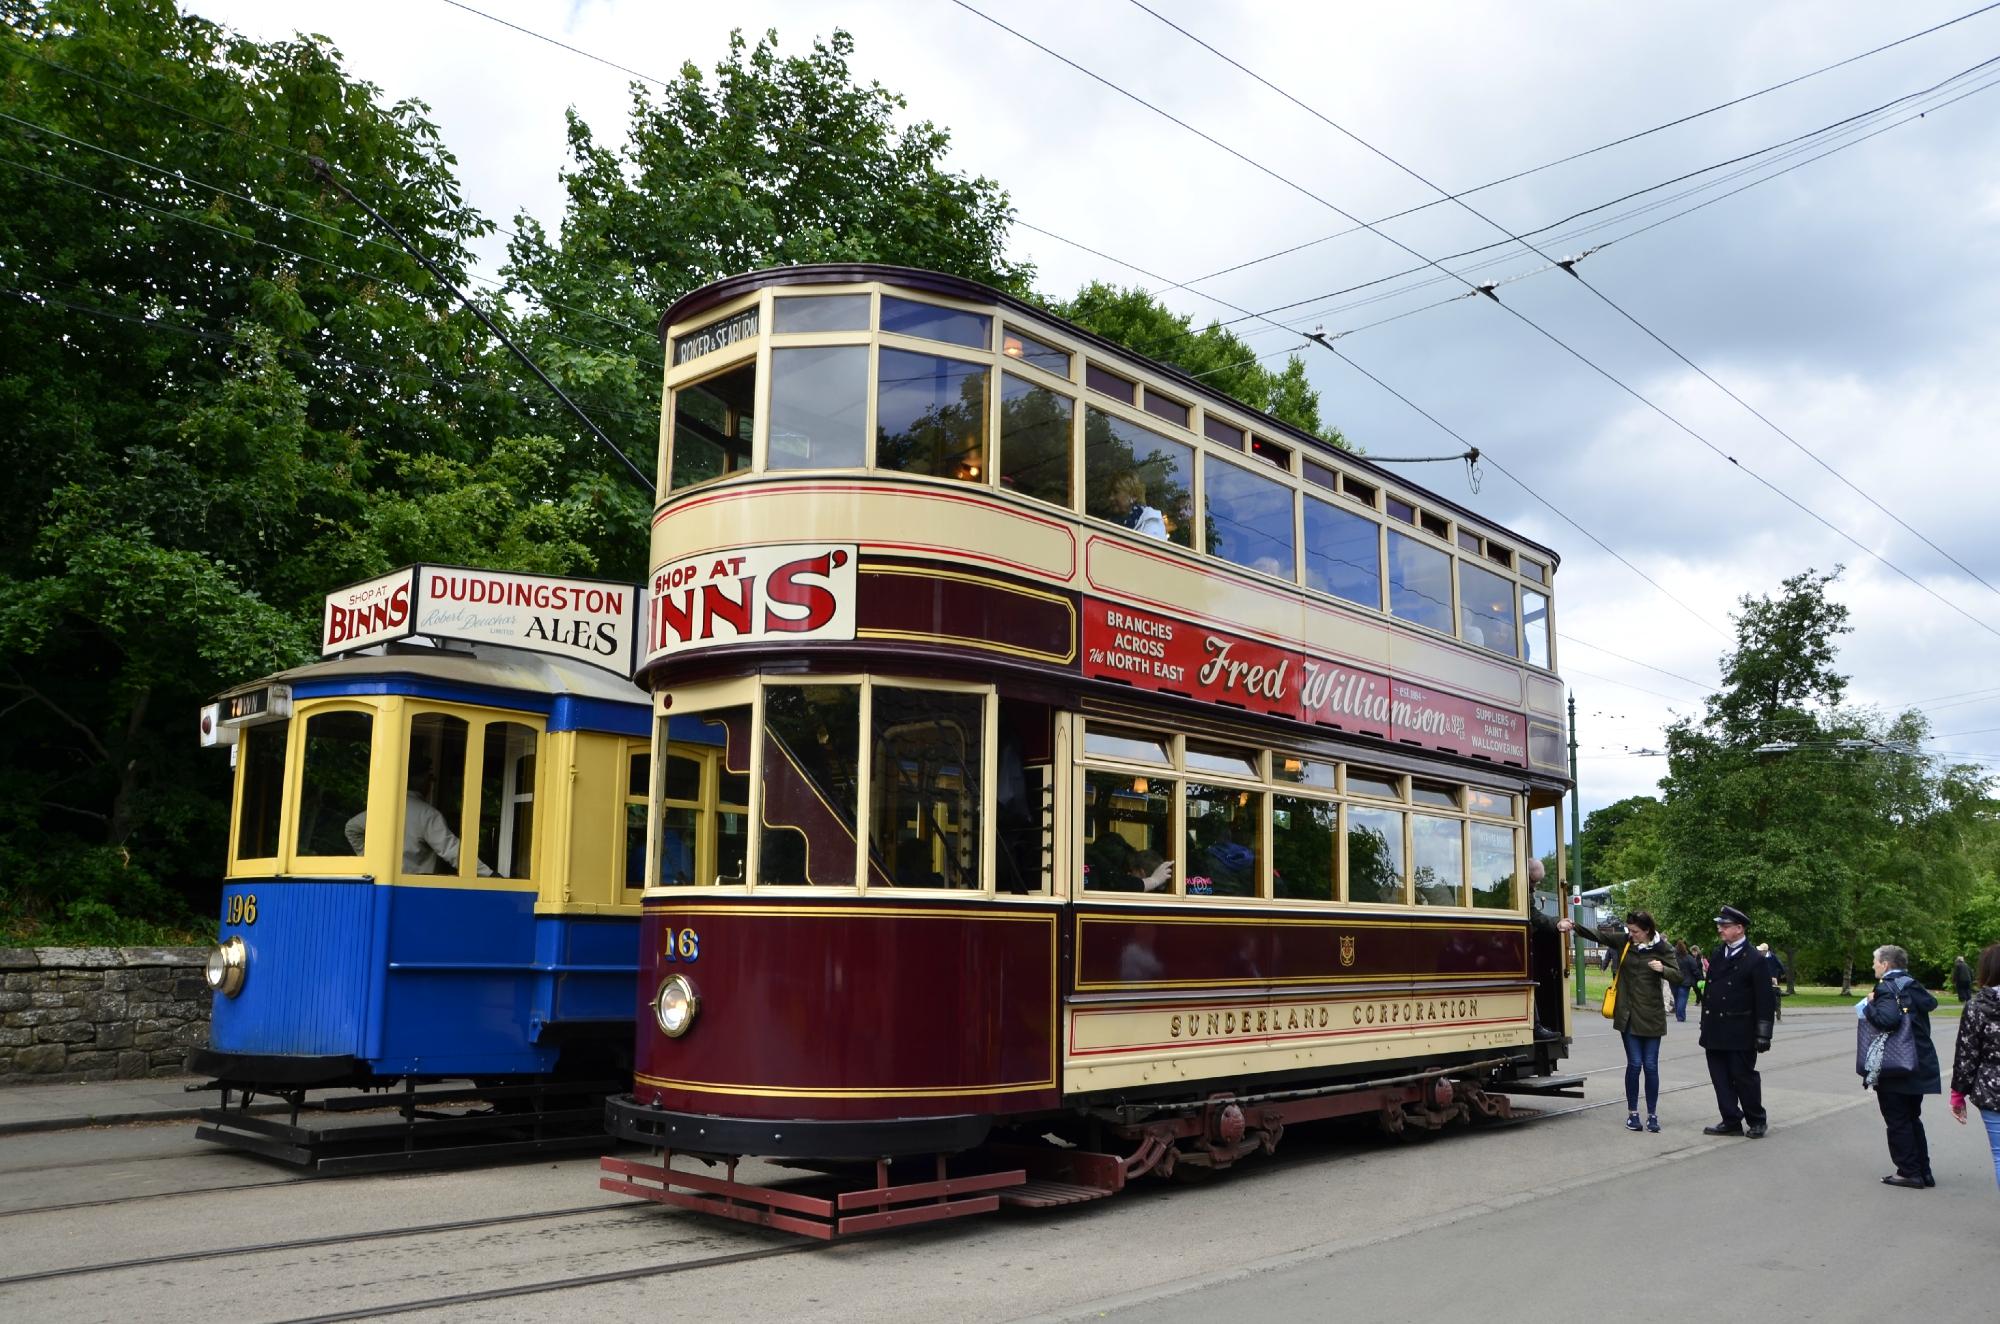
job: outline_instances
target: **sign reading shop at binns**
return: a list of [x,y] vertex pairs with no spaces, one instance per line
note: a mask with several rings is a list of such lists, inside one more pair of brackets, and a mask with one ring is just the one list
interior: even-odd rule
[[1523,714],[1309,654],[1214,631],[1172,618],[1093,598],[1085,598],[1083,663],[1085,674],[1249,709],[1523,766],[1528,762]]
[[323,618],[322,654],[331,655],[414,635],[498,645],[561,656],[631,676],[641,593],[635,585],[433,565],[416,565],[326,595]]
[[658,567],[649,578],[646,661],[698,648],[755,641],[853,640],[856,633],[858,546],[814,544],[740,547],[697,555]]

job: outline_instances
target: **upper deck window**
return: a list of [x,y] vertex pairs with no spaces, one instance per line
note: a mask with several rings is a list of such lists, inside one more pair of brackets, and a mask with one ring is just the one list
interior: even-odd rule
[[1514,583],[1468,561],[1461,561],[1459,569],[1459,589],[1462,636],[1466,641],[1511,658],[1517,655],[1517,636],[1514,612]]
[[373,714],[363,712],[333,711],[314,714],[305,722],[295,845],[297,855],[312,856],[360,855],[365,842],[369,771],[372,752]]
[[1292,509],[1294,496],[1290,487],[1210,454],[1205,459],[1206,532],[1209,552],[1225,560],[1284,579],[1295,579],[1296,569]]
[[1448,520],[1428,512],[1418,511],[1418,524],[1427,532],[1440,539],[1448,541],[1451,535],[1451,527]]
[[1193,448],[1094,408],[1087,408],[1085,432],[1085,513],[1184,546],[1192,546]]
[[1086,369],[1086,383],[1089,389],[1129,404],[1136,403],[1137,393],[1136,383],[1115,374],[1093,363],[1088,363]]
[[279,819],[284,793],[284,779],[290,720],[247,728],[241,733],[240,756],[242,767],[236,848],[238,859],[265,859],[277,856],[280,836]]
[[981,350],[990,350],[992,319],[987,315],[957,310],[884,294],[881,303],[881,331],[950,343]]
[[1047,344],[1011,326],[1003,329],[1002,350],[1004,355],[1065,378],[1069,376],[1071,368],[1071,356],[1069,352]]
[[1251,453],[1257,458],[1281,470],[1290,471],[1291,453],[1290,449],[1261,436],[1252,437]]
[[1522,657],[1531,665],[1547,668],[1553,664],[1550,638],[1549,598],[1545,594],[1523,587],[1521,591]]
[[698,383],[680,387],[673,392],[673,434],[669,488],[676,490],[749,468],[755,409],[756,368],[753,360]]
[[1538,583],[1546,583],[1546,567],[1541,563],[1523,556],[1519,562],[1519,572],[1523,577]]
[[1381,555],[1379,527],[1372,519],[1315,499],[1305,500],[1305,556],[1307,583],[1314,589],[1378,610],[1381,606]]
[[1462,528],[1458,531],[1457,542],[1460,547],[1477,555],[1481,553],[1482,547],[1482,540],[1478,534]]
[[1392,529],[1389,533],[1390,612],[1395,616],[1448,634],[1452,632],[1453,618],[1451,580],[1451,558],[1447,552],[1424,544],[1409,536]]
[[1409,503],[1390,496],[1386,501],[1386,510],[1390,517],[1399,521],[1412,524],[1416,523],[1416,515],[1415,508]]
[[1159,394],[1148,387],[1144,396],[1144,407],[1146,411],[1184,428],[1189,426],[1191,415],[1190,407],[1178,401]]
[[983,365],[932,355],[886,348],[880,350],[877,399],[876,467],[884,469],[971,481],[981,481],[986,473],[987,370]]
[[866,346],[775,348],[771,354],[772,380],[767,467],[773,470],[861,467],[865,462],[867,369]]
[[1486,546],[1486,555],[1488,559],[1503,567],[1512,568],[1514,563],[1514,556],[1511,550],[1505,547],[1488,540]]
[[1245,449],[1246,432],[1211,414],[1204,417],[1204,433],[1210,440],[1237,450]]
[[1351,499],[1371,508],[1375,508],[1377,497],[1377,489],[1371,485],[1348,476],[1343,476],[1341,483],[1342,493]]
[[1301,460],[1301,472],[1306,482],[1330,491],[1338,491],[1338,476],[1334,470],[1306,459]]
[[1074,401],[1067,396],[1036,385],[1010,373],[1002,373],[999,463],[1001,488],[1066,507],[1071,501],[1071,466]]
[[864,331],[868,330],[870,297],[866,294],[780,296],[774,300],[773,329],[777,333]]

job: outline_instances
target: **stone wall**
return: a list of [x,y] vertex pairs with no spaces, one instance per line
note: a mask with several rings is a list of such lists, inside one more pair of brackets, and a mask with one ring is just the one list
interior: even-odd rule
[[207,948],[68,948],[0,949],[0,1081],[129,1078],[182,1075],[185,1052],[206,1042],[211,995],[202,974]]

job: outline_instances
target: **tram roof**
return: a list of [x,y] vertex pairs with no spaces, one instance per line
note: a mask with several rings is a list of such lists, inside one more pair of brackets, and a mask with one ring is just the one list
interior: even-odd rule
[[228,688],[228,693],[273,683],[346,682],[365,683],[403,677],[457,686],[559,696],[637,706],[650,706],[650,698],[629,679],[557,656],[499,646],[474,644],[443,649],[393,643],[380,653],[357,653],[300,666]]
[[876,282],[963,301],[990,304],[1062,329],[1065,334],[1136,364],[1174,383],[1176,387],[1255,419],[1264,430],[1371,474],[1388,485],[1422,493],[1432,505],[1445,507],[1478,525],[1496,529],[1559,567],[1560,553],[1457,503],[1387,467],[1370,462],[1365,455],[1335,447],[1322,438],[1257,409],[1175,368],[1071,323],[1034,304],[983,283],[935,271],[887,264],[850,263],[846,264],[804,264],[760,269],[728,277],[687,293],[667,308],[657,328],[664,348],[669,327],[765,286],[850,284]]

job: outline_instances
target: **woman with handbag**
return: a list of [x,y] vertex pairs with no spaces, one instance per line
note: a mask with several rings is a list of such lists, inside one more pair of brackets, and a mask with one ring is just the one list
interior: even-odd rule
[[1875,1089],[1887,1133],[1887,1144],[1897,1171],[1881,1180],[1887,1185],[1916,1189],[1935,1186],[1920,1110],[1924,1095],[1941,1093],[1941,1068],[1930,1030],[1929,1014],[1938,1005],[1935,997],[1907,972],[1908,954],[1900,946],[1884,945],[1874,951],[1874,968],[1878,981],[1875,991],[1856,1010],[1877,1035],[1864,1055],[1865,1086]]
[[[1667,986],[1682,984],[1684,977],[1671,947],[1659,934],[1652,916],[1643,910],[1630,912],[1621,931],[1582,929],[1608,949],[1619,948],[1613,962],[1614,975],[1601,1010],[1622,1036],[1626,1057],[1627,1130],[1657,1132],[1662,1130],[1656,1113],[1659,1093],[1659,1048],[1667,1028],[1668,1009]],[[1639,1111],[1639,1090],[1643,1074],[1647,1117],[1642,1127]],[[1567,918],[1557,926],[1566,933],[1579,926]]]
[[1985,1126],[1994,1161],[1996,1180],[2000,1182],[2000,943],[1992,944],[1979,954],[1975,974],[1976,990],[1966,1003],[1957,1038],[1951,1084],[1951,1108],[1958,1123],[1965,1124],[1968,1099],[1978,1110]]

